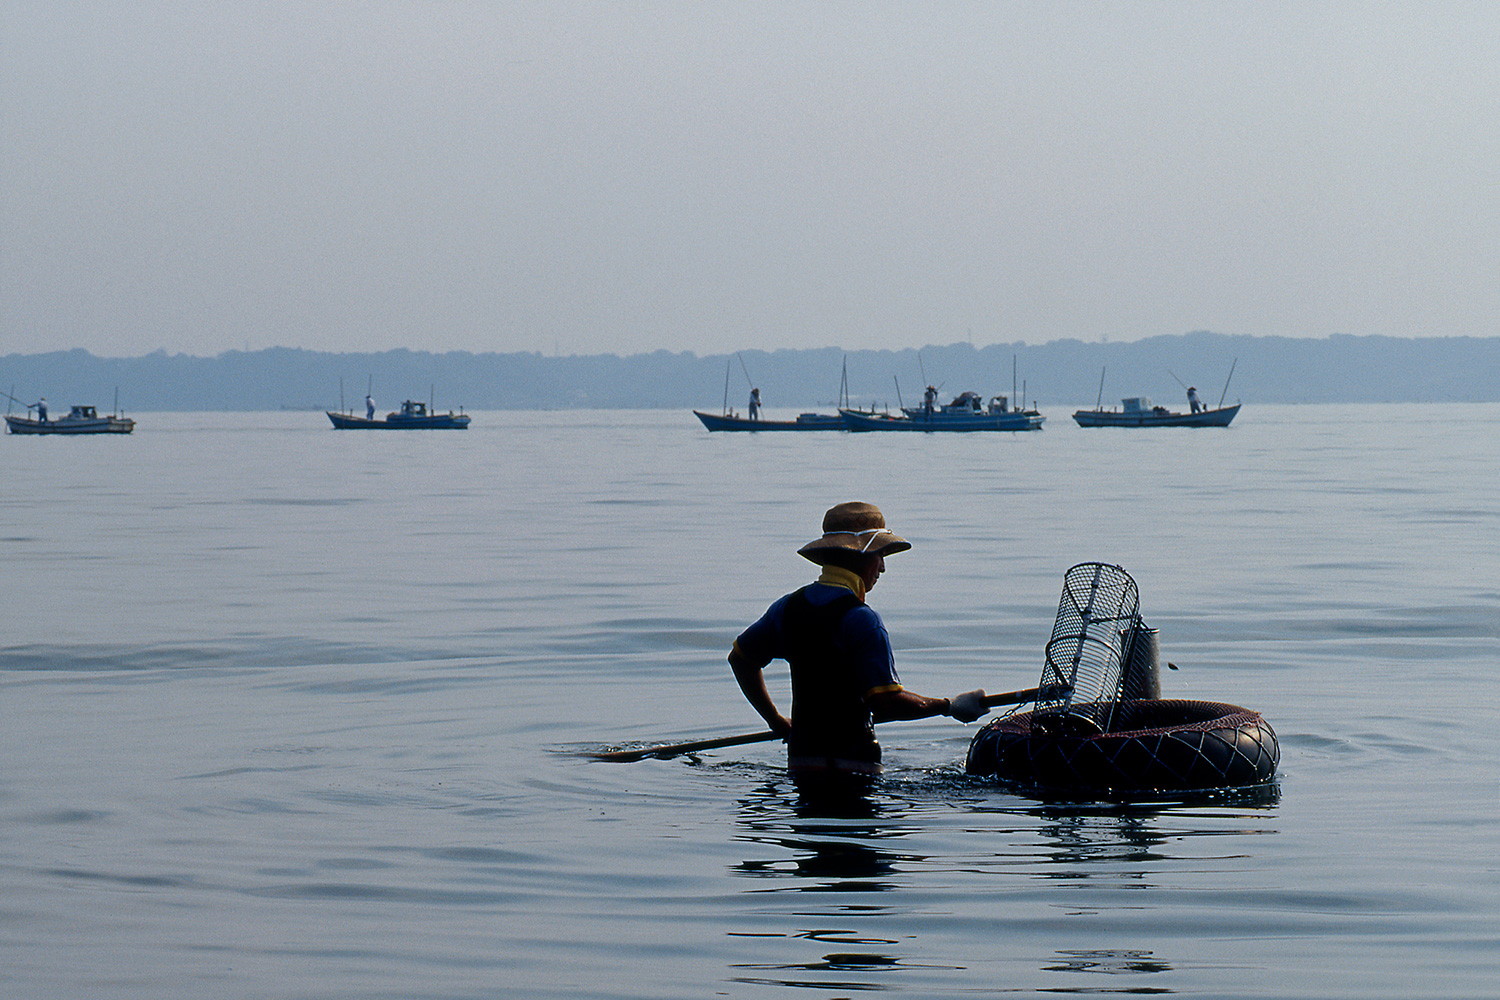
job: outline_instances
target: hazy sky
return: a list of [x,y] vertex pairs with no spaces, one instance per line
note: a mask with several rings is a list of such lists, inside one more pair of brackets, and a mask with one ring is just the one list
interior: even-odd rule
[[1124,340],[1203,329],[1247,335],[1500,336],[1500,3],[643,3],[15,2],[0,3],[0,354],[80,347],[108,356],[292,346],[319,350],[452,349],[577,353],[836,346],[852,349],[1079,338]]

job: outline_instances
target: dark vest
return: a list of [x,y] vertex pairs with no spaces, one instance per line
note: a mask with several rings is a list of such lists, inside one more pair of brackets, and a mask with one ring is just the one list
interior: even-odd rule
[[862,602],[852,594],[839,597],[825,605],[815,606],[807,598],[803,589],[792,594],[783,608],[782,630],[792,682],[792,730],[788,743],[790,758],[828,757],[858,761],[879,762],[880,750],[874,734],[872,720],[850,663],[835,641],[845,616]]

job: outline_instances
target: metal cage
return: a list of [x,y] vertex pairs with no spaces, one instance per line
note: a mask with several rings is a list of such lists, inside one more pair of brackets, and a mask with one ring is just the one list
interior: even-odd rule
[[1042,726],[1097,732],[1109,732],[1115,707],[1123,694],[1132,645],[1142,630],[1137,585],[1122,567],[1100,563],[1082,563],[1067,570],[1053,634],[1046,647],[1040,688],[1066,692],[1038,702],[1034,716]]

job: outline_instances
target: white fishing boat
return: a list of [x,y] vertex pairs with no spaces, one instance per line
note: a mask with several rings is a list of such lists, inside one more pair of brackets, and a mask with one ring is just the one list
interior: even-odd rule
[[99,415],[95,406],[73,405],[67,415],[55,420],[14,415],[5,415],[10,434],[47,435],[130,434],[135,424],[133,419],[111,414]]

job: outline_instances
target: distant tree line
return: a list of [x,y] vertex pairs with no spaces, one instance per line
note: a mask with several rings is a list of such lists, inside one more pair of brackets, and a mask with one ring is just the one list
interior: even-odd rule
[[101,358],[84,350],[0,357],[0,387],[29,402],[45,395],[59,411],[76,402],[111,407],[117,390],[122,408],[143,411],[322,409],[359,408],[371,388],[382,412],[407,398],[433,401],[439,409],[550,409],[683,408],[743,410],[752,384],[760,388],[768,409],[831,407],[839,397],[844,375],[855,406],[913,404],[930,383],[946,396],[970,389],[985,395],[1023,395],[1043,408],[1116,403],[1124,396],[1145,396],[1177,407],[1191,383],[1206,402],[1307,403],[1500,402],[1500,338],[1400,338],[1338,335],[1323,339],[1234,336],[1197,332],[1114,344],[1059,340],[1040,345],[939,345],[895,351],[847,350],[836,347],[701,356],[663,351],[634,355],[547,356],[536,353],[434,353],[405,350],[340,354],[281,348],[199,357],[158,352],[136,358]]

